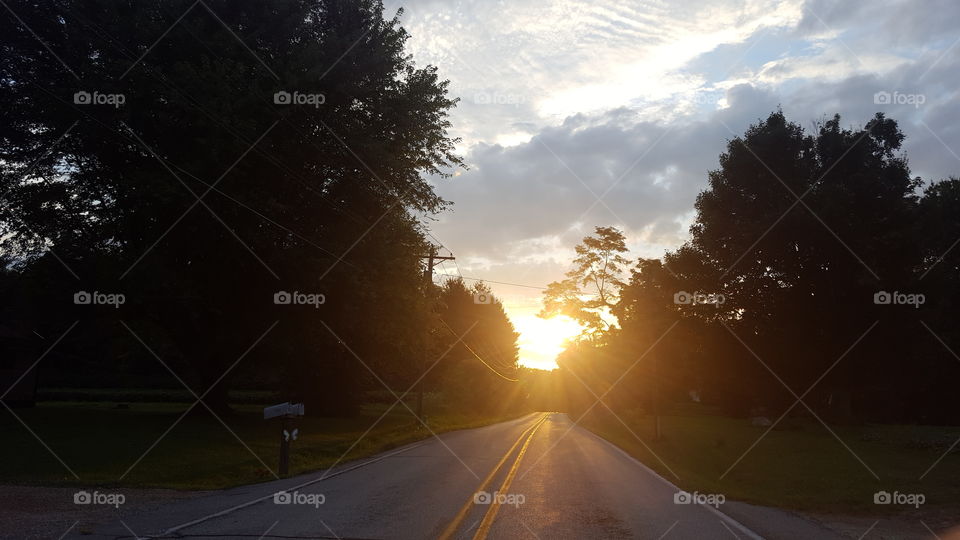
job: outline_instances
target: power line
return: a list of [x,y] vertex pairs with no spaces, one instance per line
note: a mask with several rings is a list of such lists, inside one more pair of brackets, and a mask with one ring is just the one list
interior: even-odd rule
[[447,270],[443,261],[440,261],[439,264],[443,272],[444,273],[436,273],[437,275],[442,276],[448,276],[452,277],[452,274],[449,274]]
[[[475,281],[479,281],[491,283],[544,290],[548,287],[544,287],[529,285],[498,281],[464,276],[456,259],[452,258],[456,271],[460,278]],[[452,255],[452,251],[439,240],[430,230],[425,228],[423,231],[441,247],[446,250]],[[444,273],[439,275],[447,277],[452,277],[452,275],[447,272],[445,266],[441,263]]]
[[[432,239],[442,248],[447,250],[451,257],[453,256],[452,250],[451,250],[441,241],[428,229],[424,228],[424,232]],[[462,279],[463,276],[460,268],[456,258],[451,259],[454,264],[457,273]],[[445,266],[441,264],[444,269],[445,274],[447,273]]]
[[[521,283],[510,283],[506,281],[496,281],[489,279],[476,278],[460,274],[460,277],[464,279],[468,279],[471,281],[482,281],[485,283],[495,283],[499,285],[511,285],[515,287],[525,287],[529,289],[536,289],[547,290],[547,287],[539,287],[535,285],[525,285]],[[449,274],[443,274],[446,275],[451,275]]]
[[[519,382],[519,379],[510,378],[500,373],[489,364],[480,357],[474,350],[467,345],[465,341],[461,340],[461,343],[485,366],[491,371],[498,376],[510,382]],[[439,319],[449,331],[455,336],[458,336],[449,325],[442,319]]]
[[439,246],[448,251],[452,257],[452,251],[439,240],[430,230],[425,228],[424,231],[428,236],[436,242]]
[[[467,276],[463,275],[456,259],[452,257],[448,260],[452,260],[455,266],[458,276],[462,279],[474,281],[504,285],[527,288],[542,290],[547,290],[548,287],[539,286],[492,280]],[[424,231],[444,249],[446,249],[452,256],[452,251],[448,248],[428,230]],[[441,260],[440,264],[443,269],[444,273],[437,273],[439,276],[451,278],[456,277],[448,272]],[[596,294],[591,293],[590,296],[596,296]]]
[[[537,289],[542,290],[546,290],[549,288],[544,287],[500,281],[496,281],[487,279],[464,276],[461,274],[459,278],[487,283],[492,283],[520,287]],[[437,273],[436,275],[443,277],[454,278],[458,277],[451,274],[445,274]],[[577,296],[599,296],[599,293],[588,293],[581,293]]]

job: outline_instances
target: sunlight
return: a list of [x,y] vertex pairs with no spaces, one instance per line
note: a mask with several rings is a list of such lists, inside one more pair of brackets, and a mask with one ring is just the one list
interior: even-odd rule
[[532,315],[518,316],[513,320],[516,330],[521,334],[518,341],[520,352],[520,364],[526,367],[549,370],[557,368],[555,359],[564,349],[565,342],[579,334],[582,327],[576,322],[568,317],[560,316],[545,319]]

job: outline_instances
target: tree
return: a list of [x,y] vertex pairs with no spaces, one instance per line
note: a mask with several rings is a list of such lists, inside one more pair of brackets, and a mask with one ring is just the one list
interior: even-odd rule
[[[23,1],[9,4],[23,22],[9,16],[0,20],[0,95],[7,106],[0,110],[0,224],[3,251],[27,262],[48,252],[79,268],[109,267],[118,272],[111,277],[80,274],[81,283],[104,280],[108,290],[123,290],[131,300],[123,319],[163,344],[173,366],[216,406],[224,406],[232,365],[278,318],[279,326],[300,332],[268,334],[243,363],[266,362],[294,346],[304,358],[297,369],[312,386],[323,382],[339,400],[355,396],[363,377],[355,359],[317,323],[320,316],[342,323],[344,342],[367,344],[378,353],[410,329],[401,328],[392,337],[366,323],[382,304],[399,305],[419,275],[415,250],[423,241],[411,212],[439,212],[446,204],[423,177],[461,164],[448,133],[448,112],[455,104],[433,66],[418,68],[404,50],[407,35],[396,18],[384,19],[381,1],[316,0],[265,4],[251,0],[131,3],[96,0],[59,0],[41,5]],[[328,304],[314,312],[272,306],[272,296],[282,289],[328,294]],[[315,105],[275,102],[284,93],[311,97]],[[26,26],[43,38],[53,55],[40,45]],[[392,361],[410,363],[409,350]],[[109,265],[83,265],[81,261],[109,261]]]
[[520,405],[520,387],[517,380],[519,371],[518,361],[519,351],[517,342],[519,335],[507,316],[500,300],[493,295],[488,286],[480,282],[468,288],[461,279],[450,279],[439,290],[439,318],[435,334],[436,357],[451,349],[435,369],[435,386],[444,389],[452,400],[473,409],[491,412],[503,412]]
[[954,322],[957,305],[960,301],[960,217],[960,178],[951,178],[928,185],[919,202],[919,217],[915,234],[922,253],[921,263],[917,265],[917,279],[910,290],[924,294],[925,302],[921,309],[912,309],[908,328],[916,329],[915,338],[909,341],[912,348],[909,362],[892,375],[900,380],[905,388],[900,398],[904,406],[899,410],[885,411],[899,419],[942,425],[958,422],[960,412],[954,396],[953,382],[960,378],[960,366],[951,353],[960,350],[960,331]]
[[[883,343],[870,335],[834,367],[830,366],[880,317],[890,333],[903,331],[902,313],[876,312],[871,300],[876,291],[908,288],[919,253],[913,234],[920,180],[910,177],[907,161],[898,152],[903,139],[895,121],[878,114],[862,128],[843,129],[838,115],[820,124],[812,136],[777,111],[728,143],[718,169],[709,173],[710,187],[698,196],[691,243],[667,259],[683,285],[724,294],[723,309],[686,310],[709,323],[711,317],[727,326],[769,366],[776,376],[759,371],[757,388],[774,388],[775,393],[753,396],[764,403],[785,407],[793,402],[793,396],[781,386],[778,377],[799,394],[829,371],[807,399],[843,420],[852,416],[853,395],[885,379],[908,348]],[[740,344],[740,355],[753,356]]]
[[577,321],[584,326],[583,337],[594,340],[611,328],[610,309],[618,303],[620,288],[624,285],[621,277],[629,262],[622,254],[627,252],[624,234],[614,227],[598,227],[593,236],[588,236],[575,248],[577,256],[573,262],[574,268],[566,273],[566,279],[550,283],[544,294],[544,307],[538,316],[546,318],[558,315],[565,315]]
[[[904,138],[895,121],[878,114],[860,128],[841,128],[839,115],[821,123],[809,134],[777,110],[728,143],[717,170],[709,172],[709,187],[698,196],[691,240],[661,260],[639,260],[628,283],[618,287],[619,301],[609,308],[620,328],[604,328],[588,345],[569,349],[558,363],[600,395],[622,376],[624,381],[603,400],[623,409],[638,405],[658,409],[658,392],[670,400],[686,400],[688,390],[696,390],[702,399],[741,416],[761,406],[784,412],[803,394],[805,403],[832,421],[864,420],[945,422],[956,418],[956,407],[943,399],[958,371],[944,344],[953,350],[960,341],[949,322],[957,295],[958,250],[953,249],[960,232],[960,181],[952,179],[931,185],[918,197],[921,179],[912,177],[905,157],[899,151]],[[583,281],[570,279],[548,289],[552,312],[578,313]],[[874,295],[881,291],[926,294],[923,309],[878,304]]]

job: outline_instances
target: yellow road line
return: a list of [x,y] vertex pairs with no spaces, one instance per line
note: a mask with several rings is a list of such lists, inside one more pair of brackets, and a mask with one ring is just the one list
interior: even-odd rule
[[522,432],[520,436],[512,446],[507,451],[496,465],[473,493],[441,535],[439,540],[447,540],[453,536],[463,520],[475,505],[474,496],[477,492],[484,490],[493,479],[514,451],[529,433],[536,430],[547,418],[547,414],[544,414],[528,428]]
[[[543,420],[533,428],[520,450],[517,457],[500,488],[498,492],[502,494],[507,494],[513,480],[518,471],[520,463],[536,432],[542,426]],[[484,517],[473,539],[474,540],[484,540],[489,532],[500,506],[498,501],[498,497],[494,496],[491,502],[491,506]]]

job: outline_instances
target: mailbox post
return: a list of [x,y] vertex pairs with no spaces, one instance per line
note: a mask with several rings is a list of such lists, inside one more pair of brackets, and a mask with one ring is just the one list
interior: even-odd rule
[[280,443],[279,475],[283,476],[287,476],[289,468],[289,453],[291,441],[296,439],[298,435],[298,429],[293,427],[293,419],[304,416],[304,407],[303,403],[293,404],[289,402],[284,403],[264,408],[264,419],[268,419],[281,417]]

